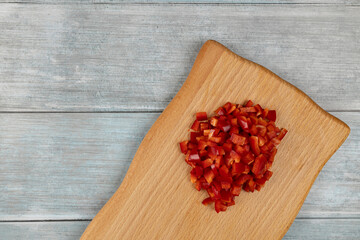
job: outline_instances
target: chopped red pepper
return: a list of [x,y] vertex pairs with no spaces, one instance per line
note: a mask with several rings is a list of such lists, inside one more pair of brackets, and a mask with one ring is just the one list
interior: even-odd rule
[[187,145],[189,141],[184,141],[180,143],[180,148],[182,153],[186,154],[187,153],[187,149],[188,149]]
[[250,146],[252,150],[255,155],[259,155],[260,153],[259,143],[258,138],[257,136],[252,136],[249,138],[250,144]]
[[199,121],[207,120],[207,113],[205,112],[199,112],[197,113],[196,114],[196,119]]
[[218,214],[220,211],[226,211],[227,207],[224,203],[221,202],[223,201],[217,200],[215,202],[215,210]]
[[234,144],[240,145],[244,145],[246,140],[246,137],[238,135],[239,134],[233,133],[232,132],[230,139]]
[[276,146],[280,144],[281,140],[285,137],[287,130],[278,128],[275,123],[276,119],[276,111],[262,108],[259,104],[254,105],[250,99],[245,105],[238,105],[228,102],[224,106],[220,107],[215,111],[216,115],[208,118],[206,112],[197,112],[196,118],[191,127],[190,140],[186,141],[180,142],[180,150],[185,156],[185,160],[192,168],[190,175],[190,180],[198,191],[205,189],[210,196],[202,201],[204,205],[215,203],[215,212],[226,211],[227,207],[231,206],[235,204],[234,197],[239,195],[242,189],[247,192],[259,191],[271,177],[273,173],[269,170],[273,164],[277,150]]
[[198,131],[200,126],[200,122],[197,120],[195,120],[191,127],[192,130],[197,131]]

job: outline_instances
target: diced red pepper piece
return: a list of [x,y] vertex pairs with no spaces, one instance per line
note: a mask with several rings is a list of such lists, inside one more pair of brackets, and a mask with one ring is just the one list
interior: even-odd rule
[[202,164],[202,166],[204,169],[211,166],[213,164],[213,160],[209,158],[206,159],[201,162]]
[[215,203],[215,210],[218,214],[220,211],[226,211],[227,208],[228,207],[219,200],[216,200]]
[[229,169],[235,160],[229,155],[226,155],[224,159],[225,164]]
[[261,115],[263,110],[261,106],[258,104],[257,104],[254,106],[257,112],[256,116],[257,116]]
[[236,126],[237,127],[238,126],[237,119],[238,118],[232,118],[230,121],[230,122],[232,126]]
[[187,146],[187,145],[189,141],[182,141],[184,142],[180,142],[180,149],[182,153],[186,154],[188,149]]
[[231,187],[231,183],[222,181],[221,184],[221,188],[225,190],[229,190]]
[[269,132],[275,132],[275,127],[271,124],[269,124],[274,122],[269,122],[267,126],[268,133]]
[[215,175],[213,171],[211,170],[213,169],[206,169],[204,173],[204,177],[208,183],[211,183],[215,177]]
[[251,136],[249,139],[251,149],[254,153],[256,156],[260,154],[260,151],[258,137],[256,136]]
[[200,158],[208,156],[207,155],[207,151],[205,150],[200,150],[199,152]]
[[220,143],[222,139],[220,138],[222,137],[210,137],[209,140],[216,143]]
[[248,165],[252,163],[255,159],[254,154],[250,152],[249,151],[246,155],[241,158],[241,162],[242,162]]
[[220,195],[221,193],[221,200],[226,203],[230,203],[232,199],[232,196],[230,192],[225,190],[221,190]]
[[234,148],[235,151],[242,156],[246,155],[248,152],[245,147],[246,146],[243,146],[235,145]]
[[259,179],[255,179],[255,183],[259,185],[264,185],[267,180],[265,177],[263,177]]
[[217,156],[215,160],[215,166],[216,168],[220,168],[224,163],[223,157],[221,156]]
[[243,107],[239,109],[242,111],[240,112],[246,112],[247,113],[252,112],[256,112],[256,111],[255,107]]
[[266,170],[265,168],[267,160],[266,157],[262,154],[261,154],[257,157],[256,157],[252,170],[252,172],[256,175],[262,175]]
[[212,132],[212,129],[211,129],[207,129],[203,131],[203,135],[205,136],[209,136],[211,130]]
[[212,191],[214,195],[213,199],[219,199],[221,198],[220,191],[221,189],[221,185],[219,184],[213,184],[211,187]]
[[229,173],[229,170],[227,166],[225,165],[224,165],[219,168],[219,172],[220,176],[222,176],[227,177]]
[[218,121],[219,120],[215,117],[213,117],[210,119],[210,123],[213,127],[217,127]]
[[283,128],[284,129],[281,129],[279,136],[278,134],[278,139],[281,140],[282,140],[288,131],[287,130]]
[[222,131],[227,132],[230,130],[231,126],[228,122],[223,121],[219,121],[218,124],[218,126]]
[[277,153],[277,149],[274,147],[271,152],[271,154],[268,161],[271,162],[273,162],[276,154]]
[[192,169],[191,173],[192,173],[198,178],[202,176],[203,174],[203,168],[199,166],[196,166],[196,167]]
[[251,116],[249,117],[253,125],[257,125],[258,123],[258,118],[255,116]]
[[266,108],[264,109],[263,110],[261,116],[264,118],[266,118],[268,114],[269,110]]
[[227,114],[231,114],[236,108],[236,105],[232,105],[228,111],[227,110]]
[[212,159],[214,160],[219,154],[218,148],[216,147],[210,147],[208,150],[208,156]]
[[243,184],[253,178],[252,177],[252,176],[247,174],[243,174],[233,183],[238,186],[244,185]]
[[267,117],[270,121],[274,121],[275,123],[276,119],[276,111],[274,110],[269,110],[267,116]]
[[230,139],[234,144],[239,145],[244,145],[246,140],[246,137],[238,135],[239,134],[233,133],[232,133],[230,137]]
[[200,181],[196,181],[195,183],[195,187],[199,192],[201,189],[201,182]]
[[198,131],[200,126],[200,122],[197,120],[195,120],[191,127],[192,130],[197,131]]
[[189,150],[196,149],[194,150],[198,149],[198,145],[194,143],[190,142],[189,142],[187,146],[188,150]]
[[255,189],[258,191],[260,191],[262,187],[262,185],[259,185],[257,183]]
[[251,100],[247,100],[249,101],[245,104],[245,107],[249,107],[253,106],[253,102]]
[[234,133],[237,134],[239,134],[239,130],[238,127],[236,127],[232,126],[229,131],[230,132],[228,132],[230,136]]
[[225,151],[226,152],[230,152],[232,149],[232,144],[230,143],[224,143],[223,146],[222,146]]
[[239,186],[233,185],[231,189],[231,194],[235,196],[239,196],[241,191],[241,187]]
[[232,105],[230,102],[227,102],[223,107],[227,113],[230,109],[231,109]]
[[258,119],[258,124],[266,127],[268,123],[267,122],[267,121],[261,118]]
[[241,158],[240,156],[236,151],[232,150],[231,149],[229,156],[230,154],[230,158],[234,160],[235,163],[239,163]]
[[248,132],[249,132],[249,128],[247,120],[244,116],[240,116],[236,119],[238,119],[238,122],[241,127],[243,130],[243,131]]
[[188,160],[191,161],[200,161],[200,157],[198,153],[197,149],[193,149],[192,151],[191,149],[190,155]]
[[272,172],[268,170],[267,170],[264,175],[264,178],[265,176],[266,180],[269,180],[273,174],[273,172]]
[[199,141],[198,142],[198,150],[205,150],[205,148],[206,148],[208,144],[207,145],[207,141],[201,140]]
[[276,137],[274,138],[272,138],[271,141],[275,146],[279,145],[281,141],[282,140],[280,140]]
[[196,119],[199,121],[207,120],[207,113],[205,112],[199,112],[197,113],[196,114]]
[[265,126],[261,125],[256,125],[256,127],[258,131],[258,135],[263,136],[265,136],[267,131],[267,128]]
[[190,132],[190,140],[192,143],[196,143],[197,142],[196,138],[200,136],[200,133],[198,132]]
[[277,135],[275,131],[270,131],[272,132],[267,132],[267,135],[269,139],[273,139],[273,138],[277,137]]
[[220,116],[225,115],[225,110],[221,107],[219,107],[215,112],[216,114]]
[[265,144],[267,140],[263,137],[262,136],[258,136],[259,144],[260,147],[264,145]]
[[246,184],[248,187],[248,189],[250,192],[254,192],[256,185],[256,184],[253,179],[250,179]]
[[201,122],[200,125],[200,130],[203,131],[209,129],[210,125],[209,127],[209,123],[205,122]]
[[202,204],[206,205],[205,206],[214,202],[214,200],[210,197],[207,198],[202,201]]
[[239,174],[243,174],[246,170],[246,165],[242,163],[234,163],[232,166],[232,174],[233,176]]
[[258,131],[256,125],[253,124],[250,128],[249,132],[250,132],[251,135],[257,135]]
[[235,203],[235,202],[233,198],[232,197],[231,202],[227,203],[227,207],[229,207],[236,204]]
[[217,146],[218,151],[218,155],[225,155],[225,151],[223,147],[221,146]]
[[196,178],[195,172],[194,174],[191,170],[190,175],[190,179],[192,183],[195,183],[197,180],[197,176]]

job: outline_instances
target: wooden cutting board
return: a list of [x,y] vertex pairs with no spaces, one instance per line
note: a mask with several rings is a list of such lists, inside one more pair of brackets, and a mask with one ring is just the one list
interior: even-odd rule
[[[207,239],[281,239],[289,228],[300,209],[314,181],[322,167],[346,139],[350,131],[347,125],[322,109],[306,95],[295,87],[261,66],[238,56],[219,43],[210,40],[203,45],[187,79],[178,93],[157,120],[144,138],[120,187],[88,226],[81,239]],[[195,118],[194,114],[199,111],[206,111],[209,115],[220,106],[227,102],[243,103],[249,99],[263,106],[277,111],[277,125],[288,129],[288,133],[280,145],[272,168],[273,174],[271,179],[260,192],[249,193],[242,191],[239,197],[235,198],[236,205],[231,207],[226,211],[217,214],[212,206],[205,206],[200,203],[208,194],[204,191],[198,192],[190,181],[190,168],[184,161],[184,155],[180,152],[178,142],[188,139],[188,130]]]

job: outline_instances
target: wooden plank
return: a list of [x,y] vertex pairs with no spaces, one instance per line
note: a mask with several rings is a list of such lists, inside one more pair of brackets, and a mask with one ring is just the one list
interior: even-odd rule
[[[350,240],[356,240],[360,238],[360,219],[296,219],[283,239],[284,240],[303,239],[320,240],[339,240],[343,239]],[[67,222],[12,222],[8,223],[4,222],[0,223],[0,230],[3,239],[48,239],[57,240],[55,239],[68,240],[79,239],[89,222],[87,221],[71,221]]]
[[44,4],[98,4],[136,4],[140,3],[147,4],[164,4],[168,3],[173,4],[179,3],[184,4],[313,4],[336,4],[355,5],[359,5],[358,0],[307,0],[275,0],[270,2],[267,0],[85,0],[62,0],[58,1],[50,0],[24,0],[20,2],[17,0],[0,0],[0,3],[21,3]]
[[65,222],[9,222],[11,223],[4,222],[0,223],[0,231],[2,239],[19,239],[38,240],[42,239],[53,240],[59,239],[64,240],[70,240],[79,239],[82,233],[85,229],[89,222],[87,221],[67,221]]
[[360,74],[359,42],[360,8],[337,5],[324,6],[302,5],[240,5],[152,4],[88,5],[70,5],[2,4],[0,11],[0,54],[2,61],[0,68],[0,92],[0,111],[159,111],[165,107],[180,88],[190,70],[200,46],[208,39],[218,40],[242,56],[263,65],[301,89],[327,110],[359,110]]
[[[134,154],[140,142],[158,115],[153,113],[138,113],[66,114],[43,114],[0,114],[0,157],[1,161],[0,182],[0,221],[9,220],[85,219],[92,219],[120,185]],[[333,113],[351,127],[351,134],[344,144],[328,162],[320,173],[307,198],[298,216],[303,217],[360,217],[360,207],[358,203],[360,198],[359,157],[360,159],[360,113]]]

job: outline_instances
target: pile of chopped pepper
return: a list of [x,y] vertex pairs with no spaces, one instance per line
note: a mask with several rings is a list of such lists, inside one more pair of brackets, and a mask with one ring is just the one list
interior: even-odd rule
[[242,189],[249,192],[259,191],[271,177],[273,173],[269,170],[273,163],[277,151],[277,147],[288,131],[284,128],[280,129],[275,125],[276,117],[276,110],[263,109],[259,104],[254,105],[250,99],[245,105],[239,105],[228,102],[223,106],[219,108],[215,111],[215,116],[208,118],[206,112],[200,112],[196,114],[196,119],[191,127],[190,140],[181,142],[180,145],[181,152],[185,154],[185,160],[192,168],[190,175],[191,180],[197,190],[205,189],[208,193],[209,197],[203,200],[202,204],[207,205],[214,202],[216,212],[226,211],[227,207],[231,206],[235,204],[234,197],[239,195]]

